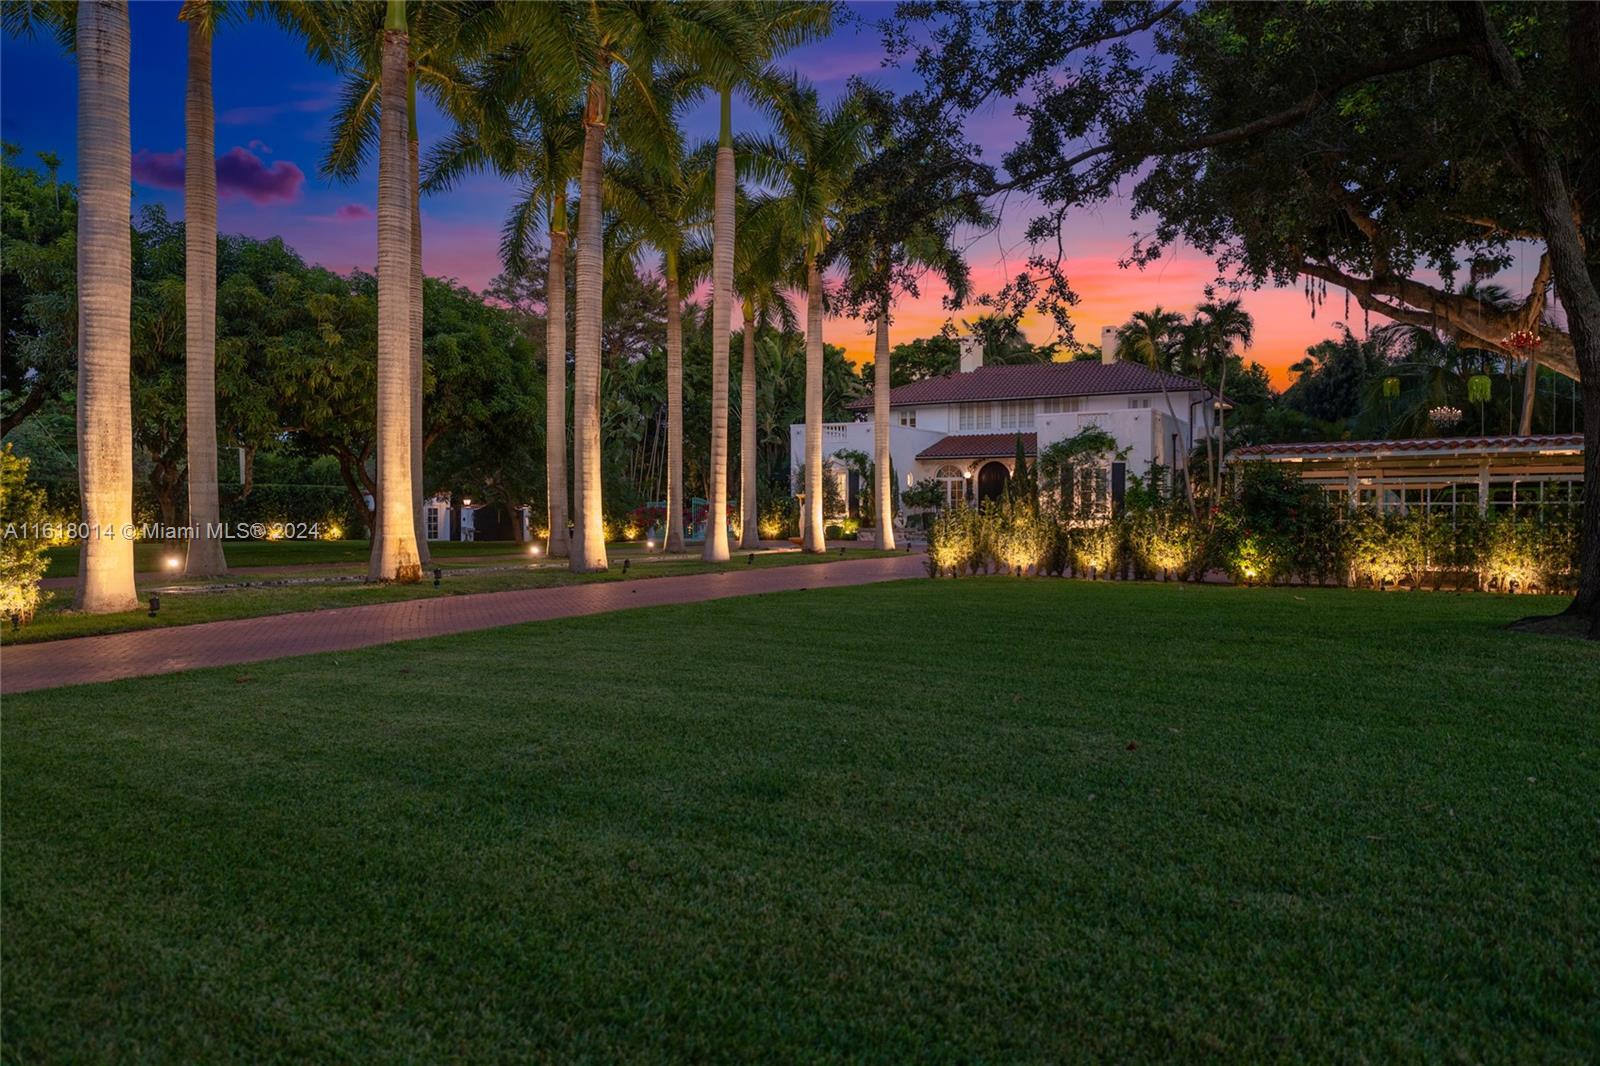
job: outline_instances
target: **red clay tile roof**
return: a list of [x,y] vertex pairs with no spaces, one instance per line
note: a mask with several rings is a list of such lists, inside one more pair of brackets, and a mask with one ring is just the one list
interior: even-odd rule
[[1264,458],[1286,455],[1332,455],[1382,451],[1387,452],[1447,451],[1462,452],[1539,448],[1582,448],[1583,435],[1538,435],[1534,436],[1494,436],[1283,443],[1246,446],[1232,452],[1234,458]]
[[[975,434],[953,434],[945,437],[918,453],[916,459],[923,460],[969,458],[1015,457],[1018,432],[1010,432]],[[1037,455],[1037,434],[1033,432],[1020,433],[1023,440],[1024,454]]]
[[[1161,391],[1163,379],[1169,390],[1187,391],[1205,387],[1199,381],[1174,374],[1154,371],[1140,364],[1120,361],[1112,364],[1084,360],[1036,364],[982,366],[973,371],[922,380],[892,389],[890,406],[993,400],[1078,396]],[[873,400],[870,395],[848,405],[852,409],[870,409]]]

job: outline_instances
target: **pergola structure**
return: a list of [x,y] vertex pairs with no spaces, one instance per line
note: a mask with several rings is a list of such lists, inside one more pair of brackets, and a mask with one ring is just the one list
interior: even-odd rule
[[1583,439],[1581,435],[1546,435],[1542,436],[1495,436],[1270,444],[1242,447],[1231,454],[1230,462],[1263,461],[1293,466],[1301,477],[1344,499],[1351,509],[1362,507],[1404,513],[1416,507],[1453,514],[1459,508],[1475,507],[1482,513],[1557,505],[1577,509],[1583,492]]

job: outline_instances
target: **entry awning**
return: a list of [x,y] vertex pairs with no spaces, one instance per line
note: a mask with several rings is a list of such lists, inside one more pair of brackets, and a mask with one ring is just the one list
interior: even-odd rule
[[1031,457],[1037,455],[1037,434],[1033,432],[1006,432],[981,434],[953,434],[945,437],[917,454],[917,460],[997,458],[1015,457],[1018,436],[1022,438],[1024,454]]

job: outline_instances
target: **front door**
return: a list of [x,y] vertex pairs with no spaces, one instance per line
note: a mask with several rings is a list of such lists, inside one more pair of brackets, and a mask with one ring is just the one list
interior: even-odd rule
[[979,503],[988,500],[999,500],[1004,494],[1009,475],[1006,465],[997,461],[991,461],[980,469],[977,479],[977,495]]

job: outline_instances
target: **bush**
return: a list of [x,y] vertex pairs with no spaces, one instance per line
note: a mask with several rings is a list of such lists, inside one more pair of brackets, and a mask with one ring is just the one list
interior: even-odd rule
[[1485,586],[1504,592],[1524,593],[1536,588],[1547,591],[1564,587],[1577,568],[1576,551],[1578,540],[1575,524],[1565,515],[1524,515],[1498,514],[1485,521],[1482,557],[1479,570]]
[[1006,502],[993,516],[993,536],[994,554],[998,562],[1010,569],[1012,573],[1022,576],[1030,566],[1038,573],[1043,571],[1044,563],[1052,542],[1052,533],[1055,523],[1044,517],[1024,497]]
[[773,540],[799,535],[799,502],[795,497],[788,495],[771,496],[761,501],[758,510],[758,533],[762,539]]
[[1164,506],[1158,509],[1130,512],[1126,520],[1128,542],[1137,565],[1147,574],[1176,575],[1187,579],[1203,562],[1207,543],[1206,532],[1185,509]]
[[9,443],[0,450],[0,618],[7,618],[20,625],[32,620],[41,598],[39,583],[48,564],[45,554],[47,526],[52,524],[44,490],[27,482],[29,461],[15,455]]
[[928,568],[931,577],[946,573],[957,577],[962,569],[975,569],[974,560],[978,550],[980,518],[979,514],[959,502],[956,506],[936,514],[928,529]]
[[1113,566],[1120,551],[1122,539],[1122,528],[1118,522],[1106,522],[1101,524],[1074,528],[1071,532],[1071,552],[1074,568],[1083,574],[1104,577]]

